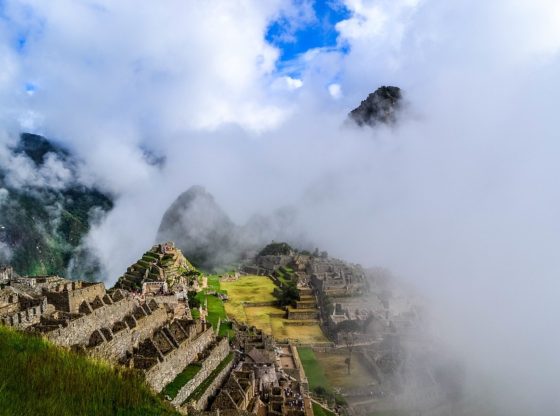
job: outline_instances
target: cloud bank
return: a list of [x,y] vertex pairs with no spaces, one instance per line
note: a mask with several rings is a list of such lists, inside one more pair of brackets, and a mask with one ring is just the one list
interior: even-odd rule
[[[268,213],[282,206],[298,207],[294,227],[334,255],[369,265],[382,265],[411,281],[431,299],[440,322],[441,335],[496,388],[504,414],[553,414],[559,405],[557,396],[560,338],[558,334],[558,261],[560,201],[556,102],[560,93],[560,6],[554,0],[480,2],[431,0],[343,1],[350,15],[337,23],[338,47],[312,49],[279,66],[280,51],[264,39],[270,22],[286,18],[294,28],[310,15],[297,12],[298,2],[261,1],[74,2],[62,1],[6,1],[1,3],[0,46],[0,117],[8,133],[28,127],[62,141],[85,161],[84,176],[117,196],[116,208],[88,237],[107,267],[107,279],[112,282],[152,243],[163,212],[178,195],[192,184],[203,184],[239,224],[257,212]],[[409,105],[396,128],[354,129],[343,125],[346,114],[379,85],[401,86]],[[165,156],[165,165],[149,163],[145,150]]]

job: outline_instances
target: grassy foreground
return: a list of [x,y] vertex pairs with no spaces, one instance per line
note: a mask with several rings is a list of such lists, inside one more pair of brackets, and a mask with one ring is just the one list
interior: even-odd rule
[[105,363],[84,357],[55,346],[37,337],[17,332],[11,329],[0,326],[0,358],[3,362],[0,366],[0,414],[8,416],[46,415],[68,416],[105,415],[137,416],[144,415],[179,415],[172,408],[154,395],[137,372],[122,368],[113,367]]

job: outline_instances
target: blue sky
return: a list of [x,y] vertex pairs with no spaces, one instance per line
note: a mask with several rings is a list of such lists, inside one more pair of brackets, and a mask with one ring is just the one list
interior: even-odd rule
[[280,60],[280,64],[293,60],[299,55],[311,49],[318,48],[326,48],[339,47],[344,50],[344,45],[337,45],[337,39],[338,33],[335,27],[336,23],[349,17],[350,13],[348,9],[339,1],[333,0],[317,0],[312,3],[314,17],[302,25],[297,25],[295,28],[293,23],[284,16],[274,21],[269,27],[266,34],[266,40],[273,45],[279,48],[281,52]]

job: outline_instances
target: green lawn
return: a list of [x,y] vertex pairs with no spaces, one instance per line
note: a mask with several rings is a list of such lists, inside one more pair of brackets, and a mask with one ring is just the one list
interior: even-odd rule
[[335,416],[335,413],[323,408],[323,407],[316,403],[312,403],[312,407],[314,415],[315,416]]
[[220,282],[220,277],[221,276],[213,274],[215,275],[208,275],[207,278],[207,285],[209,290],[213,290],[217,291],[222,292]]
[[[229,323],[225,322],[227,319],[223,301],[214,295],[205,295],[203,290],[196,295],[196,297],[204,306],[207,299],[208,315],[207,319],[215,329],[220,319],[221,321],[219,335],[232,337],[234,332]],[[194,319],[199,318],[199,311],[196,309],[192,309],[191,312]]]
[[178,415],[172,408],[151,392],[139,372],[121,367],[114,367],[104,362],[86,357],[55,346],[40,338],[22,333],[0,326],[0,356],[2,360],[0,367],[0,414],[8,416],[26,416],[43,415],[47,416],[102,415],[138,416],[151,415]]
[[187,366],[181,373],[177,375],[175,379],[165,387],[162,393],[164,396],[168,396],[174,399],[182,387],[189,381],[199,372],[202,367],[199,363],[194,363]]
[[229,298],[228,303],[234,304],[237,303],[250,302],[272,302],[277,301],[273,294],[273,292],[276,287],[274,283],[270,278],[263,276],[241,276],[238,280],[229,282],[221,282],[221,288],[227,292]]
[[288,339],[305,343],[313,343],[328,342],[319,325],[294,326],[286,325],[287,321],[284,317],[285,309],[275,306],[251,306],[251,303],[262,302],[273,302],[277,300],[273,294],[276,285],[269,277],[249,275],[241,277],[237,280],[229,282],[221,282],[221,288],[226,290],[229,298],[225,303],[225,309],[229,317],[238,321],[253,325],[280,340]]
[[317,387],[321,386],[327,389],[331,389],[329,383],[327,379],[323,368],[318,361],[312,349],[308,347],[298,347],[298,351],[306,376],[308,380],[310,389],[312,390]]

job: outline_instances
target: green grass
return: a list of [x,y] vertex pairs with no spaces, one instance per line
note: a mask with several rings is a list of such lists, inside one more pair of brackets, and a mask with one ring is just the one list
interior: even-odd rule
[[[223,301],[214,295],[205,295],[204,291],[200,291],[195,297],[204,305],[207,298],[208,312],[207,320],[211,323],[213,328],[216,328],[220,319],[221,321],[219,335],[224,336],[233,337],[234,333],[230,323],[225,322],[227,319]],[[200,318],[198,309],[192,309],[191,313],[194,319]]]
[[298,347],[298,351],[306,376],[308,380],[310,389],[312,390],[320,386],[330,390],[330,386],[325,374],[324,370],[317,359],[312,349],[308,347]]
[[174,399],[183,386],[195,376],[199,372],[202,367],[201,364],[194,363],[187,366],[181,373],[177,375],[175,379],[165,387],[162,393],[164,396],[168,396],[172,399]]
[[273,302],[277,299],[273,296],[273,292],[276,287],[273,281],[267,277],[263,276],[241,276],[238,280],[229,282],[221,282],[221,288],[225,290],[229,298],[228,303],[259,302]]
[[182,404],[183,405],[187,403],[192,400],[196,401],[199,400],[210,385],[218,375],[234,358],[234,355],[231,351],[228,355],[212,372],[191,394]]
[[221,287],[220,286],[220,277],[221,276],[213,274],[215,275],[208,275],[207,278],[207,285],[209,290],[211,290],[220,291]]
[[88,358],[57,347],[40,338],[18,332],[8,328],[0,327],[0,356],[2,360],[0,367],[0,413],[7,416],[48,415],[62,416],[117,415],[121,416],[168,415],[178,415],[173,409],[154,394],[144,382],[139,372],[124,368],[114,367],[104,362]]
[[207,320],[211,323],[213,327],[216,327],[219,319],[224,320],[227,318],[224,307],[223,302],[217,297],[213,295],[205,295],[204,292],[199,292],[196,297],[200,301],[203,306],[207,303],[208,311],[208,315]]
[[232,323],[230,322],[226,322],[222,321],[220,326],[219,333],[218,335],[222,336],[226,336],[231,339],[235,336],[235,332],[232,327]]
[[312,405],[313,412],[314,416],[335,416],[335,413],[332,412],[324,408],[318,404],[313,402]]

